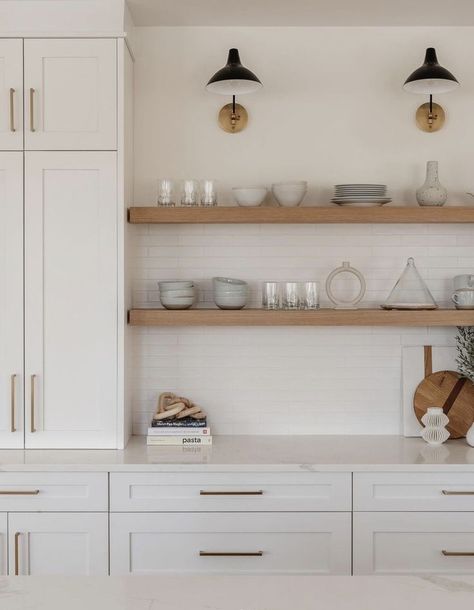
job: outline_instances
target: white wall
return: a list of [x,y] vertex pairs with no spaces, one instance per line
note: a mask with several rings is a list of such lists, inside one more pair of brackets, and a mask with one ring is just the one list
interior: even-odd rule
[[[415,205],[414,190],[423,182],[426,160],[439,159],[441,180],[450,192],[450,203],[469,204],[465,191],[474,189],[472,147],[474,128],[470,118],[474,88],[471,65],[474,48],[473,28],[137,28],[135,49],[136,117],[135,195],[138,205],[155,201],[157,176],[215,178],[221,181],[222,202],[229,203],[231,186],[296,178],[311,182],[306,204],[328,205],[333,183],[352,181],[387,182],[396,202]],[[453,329],[222,329],[136,329],[135,432],[144,432],[158,392],[171,389],[194,398],[208,410],[214,430],[221,433],[399,433],[402,345],[452,342]],[[410,255],[414,256],[436,299],[448,300],[452,275],[474,270],[474,230],[470,225],[242,226],[137,227],[134,304],[157,306],[156,280],[163,278],[194,278],[201,287],[201,306],[210,299],[210,278],[219,273],[250,280],[253,304],[258,304],[261,279],[323,279],[343,260],[350,260],[368,278],[367,304],[383,301]],[[422,62],[426,45],[436,46],[440,61],[460,79],[462,88],[441,98],[449,117],[443,132],[424,134],[414,126],[414,111],[424,98],[403,93],[401,86],[406,76]],[[249,129],[238,135],[224,134],[216,124],[217,110],[228,100],[204,91],[206,80],[224,63],[229,46],[239,46],[243,62],[257,73],[265,85],[262,92],[242,98],[250,113]]]

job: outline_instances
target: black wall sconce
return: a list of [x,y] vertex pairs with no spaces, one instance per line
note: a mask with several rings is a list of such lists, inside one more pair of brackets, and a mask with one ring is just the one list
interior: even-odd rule
[[423,65],[413,72],[405,82],[403,88],[407,91],[413,93],[429,95],[429,102],[422,105],[417,109],[416,116],[416,123],[421,130],[428,132],[433,132],[441,129],[445,121],[445,114],[444,110],[440,105],[433,102],[433,95],[436,94],[449,92],[457,88],[459,83],[453,74],[439,64],[437,58],[436,52],[434,48],[427,48],[425,58]]
[[220,110],[218,118],[219,126],[225,131],[231,133],[236,133],[241,131],[246,127],[248,120],[248,115],[246,109],[241,105],[236,103],[236,96],[253,92],[261,88],[262,84],[256,75],[241,64],[238,49],[232,47],[229,51],[227,64],[212,76],[206,86],[208,91],[224,95],[232,95],[232,103],[226,105]]

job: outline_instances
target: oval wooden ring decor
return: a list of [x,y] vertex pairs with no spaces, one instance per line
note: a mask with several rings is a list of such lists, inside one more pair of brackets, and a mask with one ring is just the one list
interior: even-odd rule
[[[331,272],[326,281],[326,291],[329,299],[336,305],[336,309],[355,309],[357,304],[363,299],[366,291],[366,283],[363,275],[356,269],[350,266],[350,262],[344,261],[342,265]],[[360,290],[357,296],[351,300],[344,300],[336,298],[332,290],[331,285],[336,276],[344,272],[349,272],[356,276],[360,283]]]
[[450,420],[446,427],[450,434],[450,438],[460,438],[465,437],[474,420],[474,385],[471,381],[455,371],[438,371],[427,376],[417,387],[414,397],[414,409],[416,417],[421,423],[421,419],[429,407],[441,407]]

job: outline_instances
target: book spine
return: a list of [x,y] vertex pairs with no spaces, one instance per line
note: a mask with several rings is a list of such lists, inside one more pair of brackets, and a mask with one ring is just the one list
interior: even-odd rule
[[194,446],[201,445],[212,445],[212,436],[185,436],[181,437],[169,436],[149,436],[147,439],[147,445],[156,446],[185,446],[190,445]]
[[154,427],[148,428],[148,435],[151,436],[203,436],[210,436],[210,427],[202,428],[182,428],[178,427],[172,428],[172,427],[161,429]]

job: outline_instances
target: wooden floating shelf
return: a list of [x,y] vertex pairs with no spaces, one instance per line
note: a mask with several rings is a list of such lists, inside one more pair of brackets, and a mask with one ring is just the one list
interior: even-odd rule
[[310,224],[327,223],[474,223],[474,207],[426,207],[390,206],[367,208],[354,208],[333,206],[327,207],[298,207],[294,208],[274,207],[259,207],[253,208],[231,207],[190,208],[136,207],[129,208],[128,215],[129,222],[133,224],[181,224],[190,223],[205,224],[234,223]]
[[392,326],[409,327],[448,326],[474,326],[474,310],[442,309],[418,311],[406,311],[375,309],[337,310],[328,308],[310,311],[288,311],[284,310],[272,311],[260,309],[227,310],[213,309],[168,310],[162,309],[133,309],[129,311],[129,324],[135,326]]

